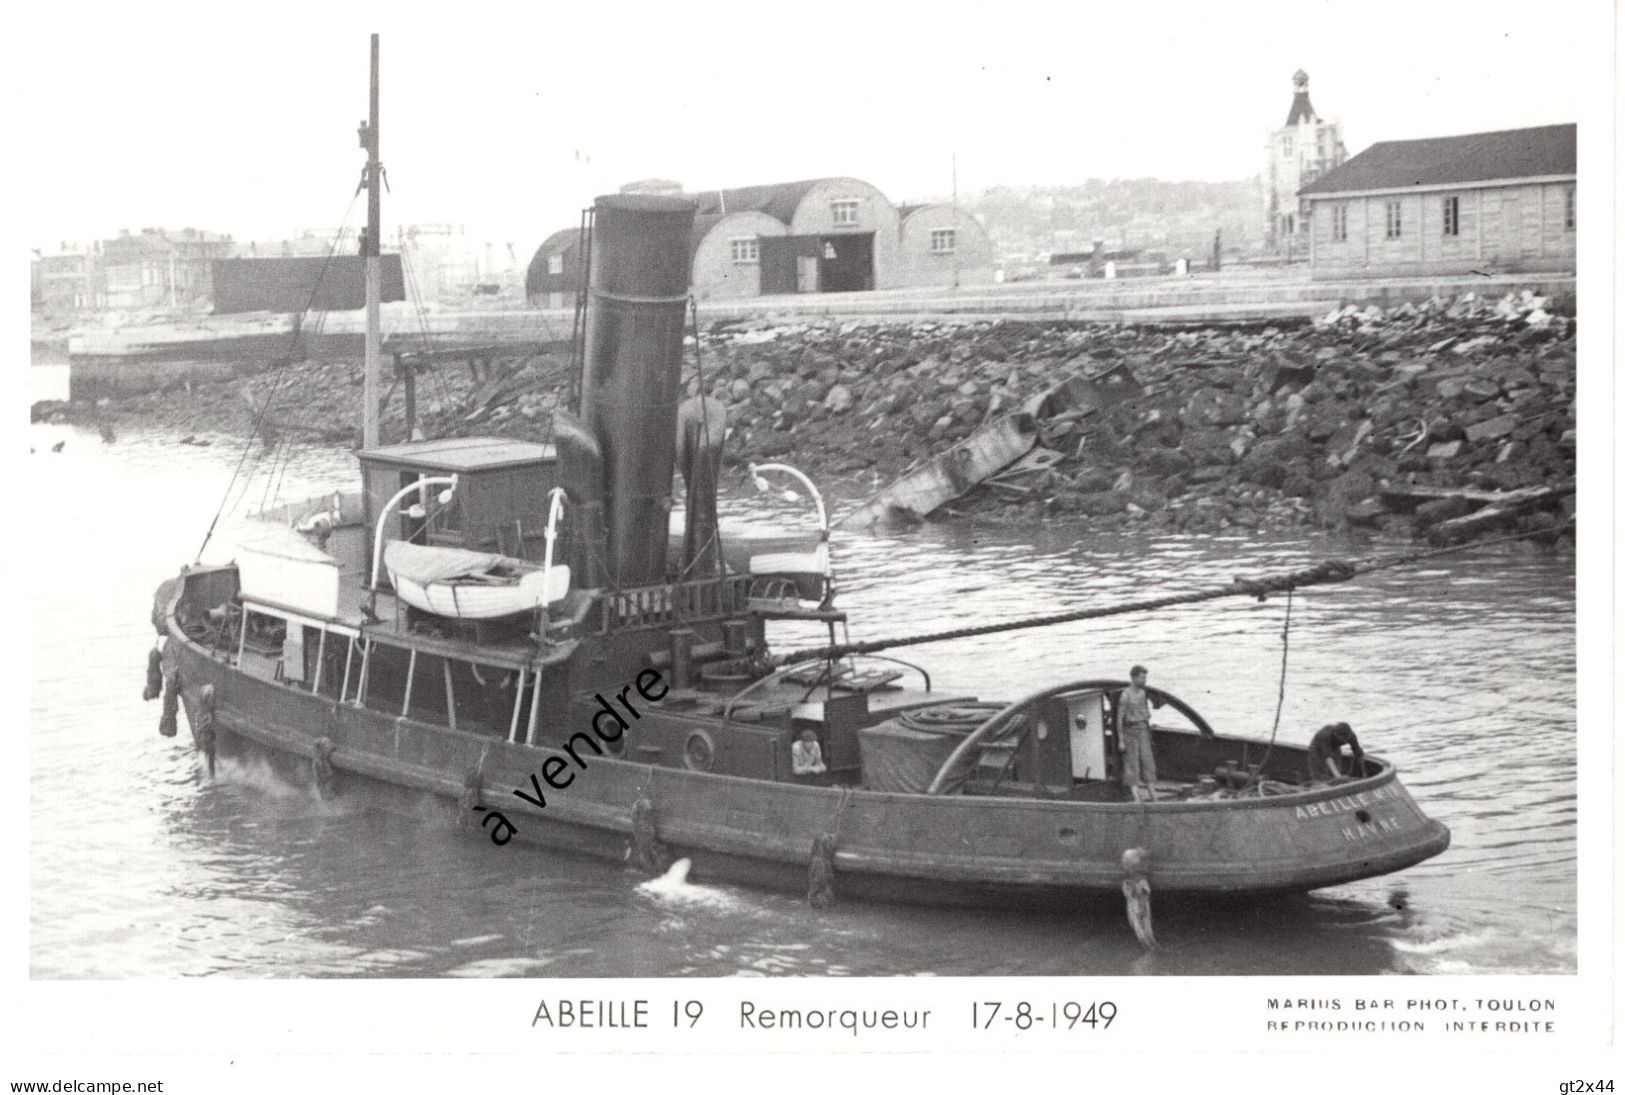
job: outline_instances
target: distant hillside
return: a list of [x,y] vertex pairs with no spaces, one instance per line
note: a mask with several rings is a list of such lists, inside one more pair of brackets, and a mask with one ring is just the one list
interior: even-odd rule
[[959,199],[962,207],[980,218],[989,233],[998,257],[1087,250],[1095,239],[1103,240],[1107,248],[1164,251],[1171,257],[1207,255],[1216,230],[1222,231],[1225,250],[1250,250],[1261,241],[1262,191],[1258,178],[1225,182],[1171,181],[1145,179],[1090,179],[1078,186],[997,187]]

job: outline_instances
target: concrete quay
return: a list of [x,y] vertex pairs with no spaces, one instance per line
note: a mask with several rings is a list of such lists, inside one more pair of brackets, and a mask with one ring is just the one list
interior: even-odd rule
[[[1235,326],[1303,322],[1348,304],[1388,306],[1472,293],[1490,301],[1522,288],[1572,303],[1576,284],[1572,273],[1314,281],[1303,271],[1245,270],[1190,277],[1036,281],[949,289],[938,288],[792,295],[699,303],[701,321],[811,322],[1016,321],[1187,326]],[[115,325],[106,322],[74,332],[67,340],[72,398],[98,398],[252,374],[287,356],[358,357],[362,351],[364,314],[358,311],[308,318],[296,338],[291,315],[202,316]],[[383,309],[385,349],[418,347],[425,341],[440,344],[542,344],[557,348],[569,339],[574,318],[570,310],[506,309],[454,311],[394,304]],[[35,347],[36,362],[60,358],[59,345]]]

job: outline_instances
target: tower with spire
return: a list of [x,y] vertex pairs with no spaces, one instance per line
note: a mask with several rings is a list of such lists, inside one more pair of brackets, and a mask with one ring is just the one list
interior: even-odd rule
[[1343,162],[1347,157],[1339,120],[1321,118],[1310,101],[1308,75],[1301,67],[1292,76],[1293,97],[1285,124],[1270,131],[1265,150],[1264,189],[1264,237],[1268,251],[1288,257],[1307,257],[1307,244],[1302,242],[1307,231],[1308,204],[1299,202],[1297,190]]

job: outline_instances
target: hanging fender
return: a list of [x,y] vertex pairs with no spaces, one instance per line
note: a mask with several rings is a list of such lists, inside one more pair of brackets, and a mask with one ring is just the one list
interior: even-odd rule
[[156,644],[149,652],[146,673],[146,681],[142,696],[145,702],[159,697],[162,692],[163,684],[162,649]]

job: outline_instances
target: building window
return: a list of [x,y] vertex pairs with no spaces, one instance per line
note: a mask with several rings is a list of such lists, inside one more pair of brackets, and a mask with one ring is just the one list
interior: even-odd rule
[[858,209],[859,203],[855,198],[831,201],[832,224],[837,225],[856,225],[858,221]]
[[1294,144],[1292,134],[1281,135],[1280,142],[1280,154],[1285,158],[1292,158]]
[[754,263],[759,261],[759,245],[757,237],[741,237],[730,239],[731,258],[734,263]]
[[1565,203],[1564,226],[1566,231],[1573,231],[1576,226],[1576,193],[1575,188],[1571,187],[1565,191]]
[[933,253],[947,253],[955,251],[956,239],[956,230],[952,228],[945,229],[932,229],[930,239],[930,248]]
[[1459,236],[1459,198],[1452,196],[1443,199],[1443,235],[1448,236]]
[[564,273],[564,258],[562,254],[556,254],[548,257],[547,271],[551,275],[558,275]]
[[1347,218],[1348,208],[1346,203],[1339,203],[1331,207],[1331,225],[1332,241],[1337,242],[1345,242],[1347,238]]
[[1397,239],[1402,236],[1401,203],[1396,201],[1386,202],[1386,225],[1385,238],[1390,239]]

